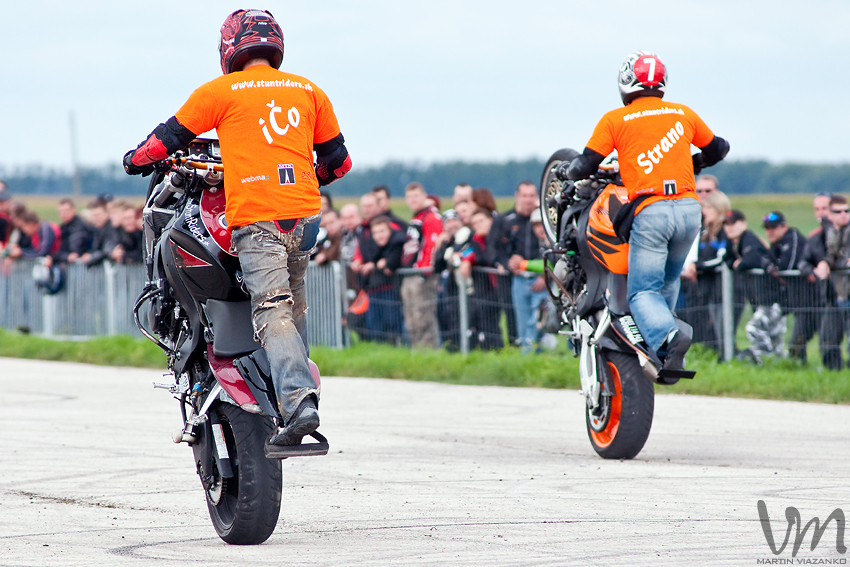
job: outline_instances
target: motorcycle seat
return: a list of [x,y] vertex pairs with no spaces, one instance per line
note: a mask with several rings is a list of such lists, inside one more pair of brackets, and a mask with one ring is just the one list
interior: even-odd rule
[[228,302],[219,300],[209,299],[204,306],[206,315],[214,333],[213,346],[213,353],[220,357],[231,358],[250,353],[262,348],[254,339],[251,309],[251,301]]

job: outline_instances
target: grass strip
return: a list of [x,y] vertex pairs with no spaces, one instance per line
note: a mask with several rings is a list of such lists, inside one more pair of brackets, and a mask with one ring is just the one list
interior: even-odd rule
[[27,335],[0,329],[0,357],[9,357],[83,363],[102,365],[156,368],[166,368],[166,361],[165,353],[150,341],[125,335],[110,337],[99,337],[88,340],[74,341],[55,340]]
[[[514,348],[488,352],[476,351],[464,356],[443,351],[417,350],[372,343],[358,343],[345,350],[317,347],[311,348],[311,356],[325,376],[348,376],[414,380],[464,385],[580,389],[578,359],[564,349],[524,357]],[[762,366],[736,361],[728,363],[718,362],[715,352],[696,344],[688,355],[688,367],[698,372],[696,378],[670,387],[656,386],[656,392],[844,404],[850,403],[850,382],[844,372],[831,372],[790,360],[766,360]],[[166,368],[166,358],[159,348],[147,340],[128,336],[102,337],[84,341],[61,341],[25,335],[0,329],[0,357],[8,357],[76,362],[102,365],[156,368]]]
[[[476,351],[465,357],[440,351],[413,350],[369,343],[359,343],[344,351],[318,347],[311,348],[311,356],[325,376],[356,376],[440,382],[453,384],[580,389],[578,359],[565,350],[522,357],[517,348],[486,352]],[[656,386],[656,392],[699,395],[845,404],[850,403],[850,383],[843,372],[824,371],[792,360],[766,360],[762,366],[739,361],[718,362],[716,352],[695,344],[688,356],[688,368],[698,371],[694,380],[682,380],[674,386]]]

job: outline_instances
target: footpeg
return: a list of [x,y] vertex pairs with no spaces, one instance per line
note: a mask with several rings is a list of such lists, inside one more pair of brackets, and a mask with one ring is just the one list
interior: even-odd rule
[[267,458],[272,459],[285,459],[290,457],[309,456],[319,456],[326,455],[329,451],[329,444],[326,438],[321,434],[315,431],[308,435],[312,437],[318,442],[314,443],[302,443],[298,445],[265,445],[265,453]]
[[666,369],[662,368],[658,373],[656,380],[657,383],[667,385],[672,385],[676,383],[681,379],[693,379],[696,373],[696,371],[680,369],[682,370],[670,369]]

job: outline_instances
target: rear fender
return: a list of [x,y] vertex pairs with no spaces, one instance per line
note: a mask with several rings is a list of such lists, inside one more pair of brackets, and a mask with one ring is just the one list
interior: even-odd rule
[[657,358],[642,348],[633,344],[617,332],[613,324],[599,344],[606,349],[629,354],[635,355],[639,358],[639,363],[644,372],[645,376],[652,381],[656,380],[661,365]]
[[207,348],[208,360],[211,368],[218,382],[237,405],[241,406],[245,404],[258,404],[256,397],[253,393],[240,372],[234,365],[234,359],[226,357],[219,357],[214,354],[212,345],[208,343]]
[[603,336],[597,344],[603,349],[626,353],[635,353],[634,349],[624,343],[613,331],[610,331]]

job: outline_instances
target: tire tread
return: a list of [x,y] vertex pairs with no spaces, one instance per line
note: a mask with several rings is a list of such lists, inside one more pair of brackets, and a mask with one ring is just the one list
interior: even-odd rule
[[228,543],[236,545],[255,545],[265,542],[274,531],[279,517],[282,492],[282,469],[280,461],[265,458],[264,445],[274,426],[271,420],[266,417],[250,413],[229,404],[223,403],[214,408],[223,420],[229,422],[238,452],[238,496],[235,515],[232,524],[226,525],[219,516],[216,507],[207,500],[210,517],[219,536]]
[[620,374],[621,392],[621,403],[620,424],[613,440],[607,447],[599,447],[590,435],[590,427],[589,420],[586,415],[588,434],[595,451],[602,457],[608,459],[632,459],[638,455],[648,439],[653,419],[654,409],[654,385],[645,375],[635,355],[605,349],[600,359],[607,376],[611,378],[607,362],[614,364]]

